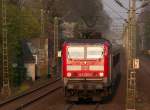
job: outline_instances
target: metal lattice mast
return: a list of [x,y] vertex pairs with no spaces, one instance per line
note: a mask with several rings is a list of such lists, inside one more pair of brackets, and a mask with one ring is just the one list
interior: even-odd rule
[[[58,42],[59,28],[59,19],[60,18],[56,17],[54,19],[54,40],[53,38],[54,42],[54,45],[53,50],[54,48],[53,53],[53,67],[57,66],[56,67],[56,72],[58,72],[58,56],[57,58],[58,50],[59,47],[58,46]],[[56,77],[57,77],[57,76],[56,75]]]
[[42,65],[45,61],[45,57],[44,46],[44,38],[43,37],[45,36],[44,27],[44,13],[43,4],[43,0],[40,0],[41,5],[40,14],[40,24],[41,22],[40,27],[41,31],[40,40],[40,44],[38,56],[38,75],[41,76],[42,70]]
[[2,0],[2,41],[3,51],[2,49],[3,53],[3,80],[2,87],[3,85],[2,90],[2,94],[6,96],[9,96],[11,93],[9,78],[9,74],[8,59],[8,48],[7,33],[7,12],[6,5],[7,1],[6,0]]
[[128,26],[128,36],[127,40],[128,38],[127,49],[127,55],[128,53],[127,58],[128,62],[127,63],[127,100],[126,105],[127,103],[126,108],[128,110],[136,110],[136,105],[135,107],[136,101],[136,76],[135,78],[136,71],[135,67],[136,55],[136,1],[134,0],[130,0],[129,3],[129,9],[130,7],[129,11]]
[[[44,57],[44,51],[43,53],[44,45],[44,41],[43,37],[45,36],[44,27],[44,10],[45,9],[41,8],[41,30],[40,43],[40,51],[41,49],[40,54],[40,59],[43,60],[45,59],[43,59]],[[43,62],[42,60],[41,62]]]
[[41,37],[43,37],[44,33],[44,10],[45,9],[41,8]]

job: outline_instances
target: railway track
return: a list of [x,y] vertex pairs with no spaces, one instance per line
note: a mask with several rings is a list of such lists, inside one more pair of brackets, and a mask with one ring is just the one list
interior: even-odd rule
[[98,110],[100,106],[100,104],[96,104],[95,108],[94,109],[94,110]]
[[146,73],[147,76],[150,77],[149,67],[150,63],[150,58],[146,56],[142,56],[141,59],[141,68],[143,68]]
[[67,104],[64,110],[71,110],[75,104],[71,103],[73,104]]
[[24,104],[23,104],[16,108],[16,110],[21,110],[35,102],[39,100],[52,93],[56,91],[57,90],[63,88],[60,86],[52,90],[47,92],[43,95],[39,96],[36,98]]
[[141,55],[140,58],[140,68],[136,76],[137,76],[137,93],[138,93],[137,95],[138,99],[137,97],[138,101],[137,99],[138,106],[137,104],[137,110],[149,110],[150,105],[149,101],[150,103],[150,93],[149,95],[150,91],[149,85],[150,77],[150,67],[149,69],[150,61],[150,56],[145,55]]
[[81,105],[83,104],[78,104],[78,105],[74,103],[66,105],[65,109],[63,110],[104,110],[103,106],[99,103],[91,104],[87,104]]
[[54,81],[50,82],[49,82],[39,87],[25,93],[15,97],[7,100],[1,103],[0,104],[0,110],[20,110],[26,107],[39,100],[52,93],[62,88],[60,80],[61,80],[60,78]]

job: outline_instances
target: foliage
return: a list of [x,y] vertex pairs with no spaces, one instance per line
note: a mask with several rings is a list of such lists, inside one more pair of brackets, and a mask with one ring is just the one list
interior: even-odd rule
[[[40,24],[38,18],[32,14],[32,12],[29,8],[25,8],[25,6],[22,10],[14,4],[8,3],[7,6],[7,19],[8,39],[8,44],[9,64],[9,68],[11,76],[11,80],[15,86],[20,85],[20,84],[25,78],[25,73],[26,71],[22,62],[23,62],[22,54],[22,50],[21,46],[20,41],[26,38],[31,38],[36,37],[39,35],[40,31]],[[2,43],[0,43],[0,54],[2,57]],[[17,63],[18,66],[15,68],[12,67],[13,62],[14,63]],[[2,30],[0,30],[1,34],[0,35],[0,42],[2,42]],[[2,29],[2,25],[0,25],[0,29]],[[2,60],[0,60],[1,61],[0,64],[2,64]],[[2,67],[0,67],[0,70],[2,70]],[[2,20],[2,15],[1,18]],[[1,6],[1,2],[0,4]]]
[[15,54],[16,57],[14,61],[16,62],[13,62],[17,65],[14,67],[13,68],[13,72],[12,77],[13,85],[15,86],[19,86],[26,78],[26,68],[24,67],[23,58],[23,50],[20,42],[18,42],[18,43],[15,48],[16,48],[16,54],[15,52],[16,56]]

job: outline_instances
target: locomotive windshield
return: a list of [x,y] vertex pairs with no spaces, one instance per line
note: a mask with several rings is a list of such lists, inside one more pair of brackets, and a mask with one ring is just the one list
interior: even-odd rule
[[84,57],[84,47],[69,47],[68,50],[68,58],[71,59],[83,59]]
[[68,50],[67,54],[68,52],[68,59],[98,59],[103,58],[103,56],[104,50],[102,46],[87,46],[81,47],[83,46],[77,47],[76,47],[72,46],[74,47],[69,47]]
[[104,49],[102,47],[98,46],[99,47],[87,47],[87,59],[98,59],[103,58]]

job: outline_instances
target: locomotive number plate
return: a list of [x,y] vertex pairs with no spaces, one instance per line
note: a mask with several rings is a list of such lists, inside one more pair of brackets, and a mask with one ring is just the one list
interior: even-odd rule
[[94,75],[91,73],[79,73],[78,76],[81,77],[92,77]]

